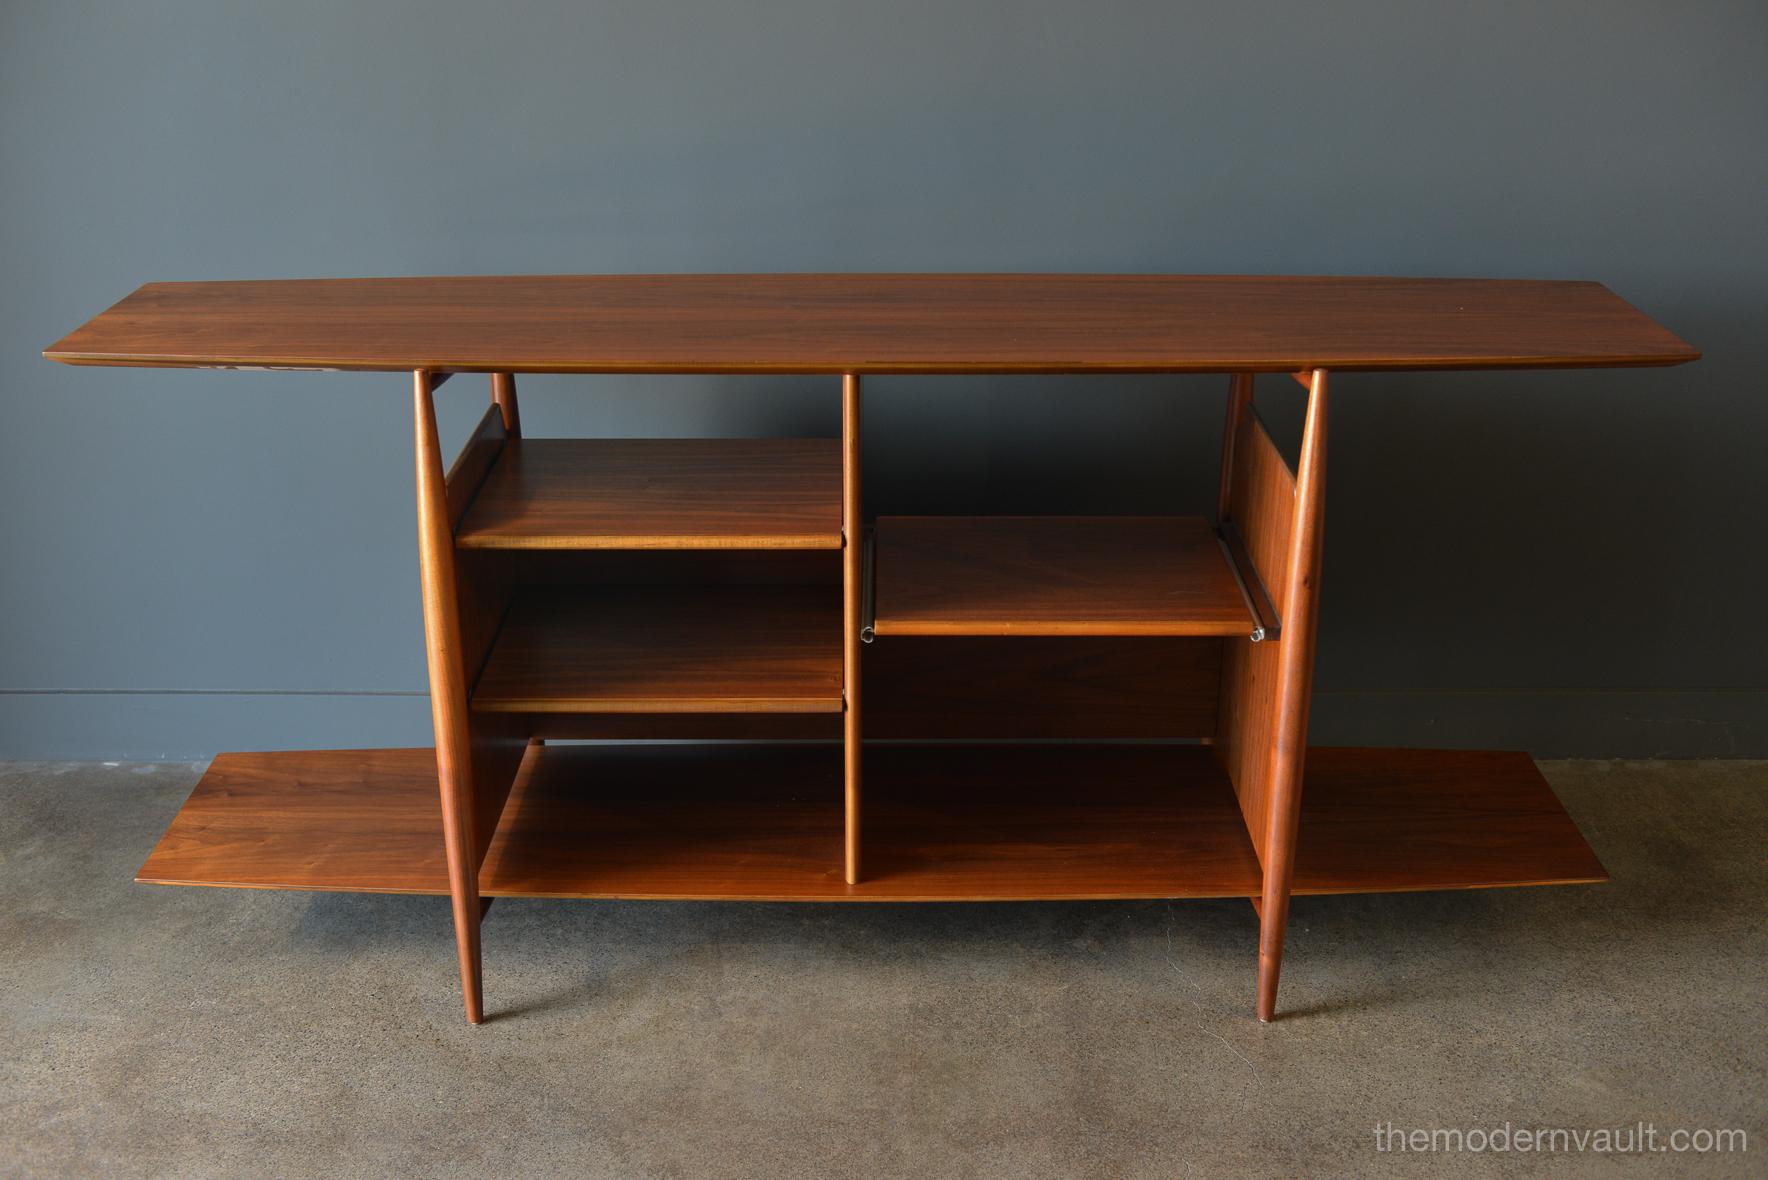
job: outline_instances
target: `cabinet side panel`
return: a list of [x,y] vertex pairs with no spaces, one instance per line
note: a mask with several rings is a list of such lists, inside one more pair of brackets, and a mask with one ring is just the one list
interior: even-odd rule
[[1281,612],[1288,609],[1285,599],[1289,542],[1295,514],[1296,480],[1256,410],[1249,406],[1239,422],[1225,520],[1238,530],[1272,604]]
[[[519,718],[476,716],[465,707],[473,686],[491,651],[513,590],[512,566],[498,554],[459,550],[451,546],[456,609],[454,620],[465,696],[455,704],[465,718],[472,789],[471,800],[476,863],[483,860],[524,755],[528,734]],[[490,406],[445,476],[444,496],[451,533],[503,452],[509,434],[501,406]]]
[[[1270,752],[1274,743],[1280,642],[1234,638],[1223,641],[1220,705],[1215,734],[1219,752],[1234,787],[1256,852],[1264,858],[1270,790]],[[1295,478],[1251,405],[1235,418],[1223,524],[1237,529],[1281,624],[1288,607],[1285,597],[1291,535],[1295,514]]]

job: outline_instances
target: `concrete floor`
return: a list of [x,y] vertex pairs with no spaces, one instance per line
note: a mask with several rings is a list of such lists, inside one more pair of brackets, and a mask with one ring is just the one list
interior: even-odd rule
[[1254,919],[1246,902],[865,906],[501,901],[487,920],[488,1025],[472,1029],[461,1020],[446,899],[136,887],[132,874],[197,777],[190,765],[24,765],[0,766],[0,1086],[0,1176],[100,1176],[1171,1177],[1189,1175],[1412,1174],[1434,1161],[1376,1151],[1373,1126],[1424,1127],[1745,1127],[1750,1156],[1462,1156],[1453,1163],[1503,1173],[1759,1175],[1765,1125],[1768,763],[1564,763],[1544,768],[1616,879],[1601,887],[1297,900],[1278,1023],[1251,1019]]

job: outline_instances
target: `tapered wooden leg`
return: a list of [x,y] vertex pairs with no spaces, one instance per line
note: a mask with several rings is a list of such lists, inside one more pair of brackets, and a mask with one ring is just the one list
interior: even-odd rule
[[863,567],[863,521],[860,496],[860,377],[852,373],[843,377],[842,404],[843,474],[843,626],[845,879],[851,885],[859,882],[861,869],[861,755],[860,640]]
[[480,925],[484,916],[476,893],[476,884],[469,883],[473,896],[453,892],[455,879],[454,860],[450,857],[451,892],[453,896],[454,923],[466,1018],[470,1024],[481,1024],[484,1019]]
[[414,411],[419,545],[427,652],[446,858],[465,1008],[468,1021],[477,1024],[483,1020],[480,926],[482,912],[477,883],[478,850],[465,676],[461,647],[460,613],[451,524],[434,407],[432,374],[420,370],[414,374]]
[[1256,1013],[1258,1021],[1269,1022],[1274,1019],[1287,920],[1288,898],[1284,897],[1279,905],[1273,907],[1268,896],[1260,909],[1261,925],[1257,968]]
[[1323,528],[1323,499],[1326,448],[1327,372],[1313,370],[1296,481],[1294,524],[1291,529],[1277,667],[1274,720],[1267,778],[1271,790],[1266,818],[1263,895],[1258,909],[1261,927],[1258,959],[1256,1010],[1259,1021],[1273,1020],[1289,910],[1309,719]]

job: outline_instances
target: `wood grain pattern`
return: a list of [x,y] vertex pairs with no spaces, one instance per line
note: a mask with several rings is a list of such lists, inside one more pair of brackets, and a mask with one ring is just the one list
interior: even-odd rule
[[1226,460],[1222,471],[1221,520],[1231,544],[1245,551],[1262,592],[1280,614],[1276,641],[1227,640],[1224,644],[1220,713],[1216,731],[1217,749],[1235,787],[1256,852],[1265,858],[1270,790],[1269,752],[1276,737],[1276,700],[1283,607],[1296,506],[1295,477],[1281,456],[1251,401],[1251,380],[1232,382],[1227,428],[1235,433],[1225,446]]
[[840,552],[833,550],[750,550],[728,549],[643,550],[467,550],[460,550],[461,557],[482,559],[506,569],[517,584],[530,587],[631,586],[670,585],[687,586],[736,586],[819,585],[838,595],[842,576]]
[[1222,640],[1180,638],[890,637],[865,648],[866,732],[873,737],[899,739],[1149,739],[1208,738],[1215,732]]
[[[464,693],[483,668],[513,594],[513,571],[498,563],[478,559],[478,555],[443,548],[437,524],[420,515],[425,534],[439,533],[421,548],[423,576],[447,579],[454,587],[452,606],[444,601],[438,623],[451,636],[452,658],[459,661],[461,680],[457,686],[451,680],[446,690],[449,716],[463,715],[470,771],[474,864],[482,860],[524,753],[525,734],[517,719],[498,717],[473,718],[467,708]],[[448,526],[456,527],[510,438],[509,427],[516,413],[513,383],[505,385],[506,404],[497,403],[498,385],[493,381],[493,401],[443,479]],[[451,748],[439,733],[438,751]],[[431,415],[436,382],[430,381]],[[434,712],[437,688],[432,680],[432,703]],[[420,497],[429,494],[420,479]]]
[[514,372],[683,372],[864,373],[1175,372],[1576,367],[1675,364],[1697,359],[1697,351],[1597,283],[1446,279],[1149,275],[911,274],[779,275],[517,276],[151,283],[44,351],[51,360],[82,364]]
[[835,549],[841,546],[841,450],[836,439],[532,439],[509,442],[457,532],[457,545],[467,549]]
[[1244,547],[1269,599],[1281,617],[1285,604],[1288,545],[1295,512],[1296,477],[1282,456],[1256,408],[1249,404],[1236,421],[1238,431],[1226,492],[1227,505],[1221,513],[1222,523],[1232,528],[1240,544]]
[[1226,519],[1217,526],[1218,541],[1227,564],[1234,573],[1256,626],[1249,637],[1257,642],[1278,638],[1281,629],[1279,614],[1236,523]]
[[597,588],[523,593],[515,600],[471,699],[475,713],[670,712],[840,712],[842,699],[840,596],[833,588],[815,587],[672,587]]
[[1234,485],[1234,467],[1241,434],[1241,419],[1251,411],[1256,377],[1251,373],[1235,373],[1230,378],[1230,389],[1225,410],[1223,440],[1220,464],[1217,515],[1218,523],[1228,520],[1231,509],[1231,492]]
[[1256,626],[1208,521],[1187,517],[880,517],[876,527],[876,635],[1113,636],[1247,636]]
[[[1206,748],[1178,746],[882,746],[868,750],[867,879],[854,887],[841,880],[840,752],[833,743],[821,746],[548,747],[535,751],[515,787],[481,874],[485,896],[732,898],[763,900],[1003,900],[1258,894],[1261,879],[1226,780]],[[1526,754],[1484,752],[1321,749],[1310,751],[1294,892],[1347,893],[1604,881],[1602,867]],[[138,875],[153,883],[401,893],[448,893],[431,750],[226,753],[216,759]]]
[[506,564],[495,559],[496,555],[466,551],[456,553],[455,570],[458,589],[458,636],[464,673],[469,686],[476,682],[491,654],[516,591],[517,584]]
[[448,895],[450,891],[435,749],[364,749],[218,754],[136,876],[149,883]]
[[1528,755],[1520,752],[1315,747],[1308,749],[1291,890],[1302,895],[1591,883],[1607,881],[1608,874]]
[[1217,753],[1235,788],[1247,829],[1262,860],[1268,823],[1269,790],[1268,759],[1275,714],[1272,708],[1279,658],[1279,643],[1226,640],[1222,642],[1222,675],[1214,739]]
[[[865,735],[869,739],[1144,739],[1209,738],[1215,730],[1221,641],[1206,639],[897,638],[864,648]],[[548,714],[534,722],[547,737],[602,740],[842,740],[846,718],[826,713],[625,713],[617,714]]]
[[867,891],[873,895],[908,900],[1036,900],[1243,896],[1257,879],[1257,863],[1219,773],[1201,747],[1167,747],[1160,757],[1148,757],[1148,747],[1047,745],[1035,747],[883,747],[870,752]]
[[559,713],[519,715],[537,739],[617,741],[795,741],[812,740],[837,743],[842,740],[844,720],[838,712],[828,711],[815,713],[793,712],[766,713],[744,712],[689,713],[685,712]]
[[504,419],[499,407],[493,405],[488,407],[446,473],[447,518],[452,528],[457,528],[481,489],[488,475],[498,463],[509,443]]

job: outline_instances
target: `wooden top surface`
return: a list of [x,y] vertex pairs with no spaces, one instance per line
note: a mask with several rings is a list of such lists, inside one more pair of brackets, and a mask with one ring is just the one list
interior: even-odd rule
[[1580,367],[1680,364],[1699,353],[1598,283],[1404,278],[1133,275],[720,275],[465,277],[149,283],[45,351],[48,359],[79,364],[497,372],[922,373],[1189,372]]

